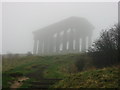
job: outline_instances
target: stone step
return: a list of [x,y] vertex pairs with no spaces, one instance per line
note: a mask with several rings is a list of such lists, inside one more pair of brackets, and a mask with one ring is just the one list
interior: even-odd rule
[[32,82],[29,84],[36,85],[50,85],[56,83],[54,82]]
[[34,81],[30,83],[31,87],[32,88],[38,89],[36,88],[41,89],[46,89],[50,87],[52,85],[61,80],[63,79],[49,78],[51,79],[41,79],[38,81]]
[[29,88],[34,89],[48,89],[50,87],[48,86],[32,86]]

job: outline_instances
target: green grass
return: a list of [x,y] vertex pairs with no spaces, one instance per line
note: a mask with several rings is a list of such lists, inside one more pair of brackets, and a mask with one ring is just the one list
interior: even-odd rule
[[[26,81],[24,83],[21,87],[22,88],[27,88],[29,87],[29,83],[33,81],[37,81],[41,78],[59,78],[63,79],[63,80],[56,84],[54,87],[59,88],[70,88],[68,87],[75,88],[97,88],[101,87],[104,88],[108,87],[107,88],[111,87],[116,88],[118,87],[118,82],[120,82],[120,80],[118,76],[119,73],[120,75],[119,68],[117,67],[112,67],[101,69],[93,70],[90,69],[91,65],[91,59],[90,57],[85,55],[86,54],[67,54],[69,55],[64,55],[46,56],[28,56],[13,58],[3,58],[2,66],[3,70],[2,72],[3,78],[3,83],[2,81],[3,88],[7,88],[10,87],[11,83],[13,83],[14,80],[16,80],[16,77],[12,77],[11,74],[15,74],[16,73],[30,78]],[[77,72],[79,72],[78,68],[75,63],[80,60],[81,61],[76,63],[79,63],[82,61],[84,61],[85,66],[81,68],[84,70],[88,70],[80,73]],[[79,65],[81,64],[77,64]],[[78,67],[80,68],[82,67]],[[94,69],[94,67],[92,68]]]
[[[3,80],[3,87],[8,87],[11,85],[9,84],[14,78],[9,75],[16,72],[18,72],[24,75],[25,76],[29,76],[29,74],[32,74],[34,75],[29,78],[31,79],[27,81],[29,82],[32,79],[36,79],[36,80],[38,79],[40,74],[42,73],[42,76],[45,78],[63,78],[69,74],[66,72],[62,72],[61,70],[63,66],[71,65],[71,64],[75,62],[76,58],[80,56],[79,54],[70,54],[68,55],[64,55],[48,56],[28,56],[16,58],[10,59],[4,59],[3,57],[3,77],[4,75]],[[36,76],[37,75],[33,76],[35,75],[33,74],[38,74],[36,78]],[[26,86],[25,84],[24,86]]]
[[120,74],[120,70],[119,72],[120,67],[116,67],[118,66],[114,67],[109,67],[101,69],[91,70],[83,72],[82,72],[75,74],[67,76],[66,78],[55,85],[52,87],[57,88],[120,88],[120,80],[119,76]]

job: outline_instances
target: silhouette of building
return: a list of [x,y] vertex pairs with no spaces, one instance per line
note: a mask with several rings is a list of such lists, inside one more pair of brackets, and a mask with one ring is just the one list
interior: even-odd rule
[[76,17],[72,17],[68,18],[53,24],[39,30],[33,32],[34,36],[34,43],[33,54],[42,55],[50,55],[59,54],[74,53],[85,52],[89,45],[90,46],[92,41],[91,40],[94,27],[93,27],[91,23],[87,22],[89,21],[84,18]]

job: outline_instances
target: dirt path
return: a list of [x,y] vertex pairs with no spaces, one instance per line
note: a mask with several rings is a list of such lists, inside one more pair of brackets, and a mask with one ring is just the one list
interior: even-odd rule
[[[26,78],[25,76],[18,77],[16,81],[14,81],[10,87],[11,88],[20,88],[22,86],[24,82],[22,81],[25,81],[30,78],[35,78],[37,80],[44,78],[43,77],[43,72],[46,68],[46,66],[40,66],[40,68],[38,67],[34,67],[39,69],[34,72],[32,72],[27,75],[26,74]],[[29,78],[27,78],[28,76]]]
[[20,87],[23,83],[23,81],[25,81],[29,79],[30,78],[24,77],[18,77],[16,81],[15,80],[13,84],[12,84],[10,88],[20,88]]
[[[27,74],[25,78],[25,76],[19,77],[18,77],[16,81],[15,80],[11,86],[11,88],[20,88],[23,84],[25,82],[22,82],[28,80],[26,79],[34,78],[35,80],[36,81],[29,82],[30,87],[28,88],[40,88],[38,89],[45,88],[50,88],[48,87],[54,84],[54,83],[59,81],[60,80],[62,79],[53,78],[49,78],[51,79],[44,78],[43,74],[44,70],[48,67],[46,66],[38,66],[40,67],[35,67],[36,70],[33,72]],[[30,78],[27,78],[28,77]]]

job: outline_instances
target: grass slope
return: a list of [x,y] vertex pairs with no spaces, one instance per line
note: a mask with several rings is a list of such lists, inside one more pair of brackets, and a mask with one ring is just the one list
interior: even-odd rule
[[[29,87],[29,83],[34,81],[38,81],[43,78],[58,78],[63,79],[63,80],[53,86],[56,88],[78,88],[96,88],[103,87],[101,88],[108,87],[116,87],[120,86],[118,83],[120,83],[120,80],[118,75],[120,75],[119,68],[117,67],[106,68],[102,69],[94,70],[83,72],[76,74],[72,74],[79,72],[77,71],[78,67],[75,66],[76,61],[79,60],[86,62],[90,61],[91,58],[83,54],[67,54],[69,55],[64,55],[46,56],[29,56],[21,57],[7,58],[3,58],[2,66],[3,70],[2,71],[2,82],[3,88],[9,88],[13,82],[14,81],[15,81],[17,77],[22,76],[24,76],[30,78],[29,80],[25,81],[23,85],[22,84],[22,88],[26,88]],[[86,66],[89,66],[89,63],[84,63],[86,64],[85,67],[86,69],[84,70],[87,70],[87,68]],[[82,62],[78,62],[78,64],[79,66],[83,64]],[[64,79],[65,77],[67,79]],[[89,67],[88,69],[89,70]]]
[[68,77],[65,78],[67,79],[62,80],[58,83],[55,85],[54,84],[54,88],[120,88],[120,76],[119,78],[120,72],[120,67],[109,67],[101,69],[100,69],[88,71],[82,72],[68,76]]
[[4,88],[8,88],[9,87],[11,83],[13,83],[12,81],[16,79],[10,75],[16,74],[17,75],[21,75],[29,77],[31,79],[28,81],[39,80],[41,78],[63,78],[67,75],[67,71],[65,72],[64,68],[68,68],[69,70],[69,66],[74,63],[76,59],[81,55],[78,54],[69,54],[69,55],[47,56],[29,56],[14,58],[3,58],[3,70],[2,72],[3,76],[3,80],[2,84]]

